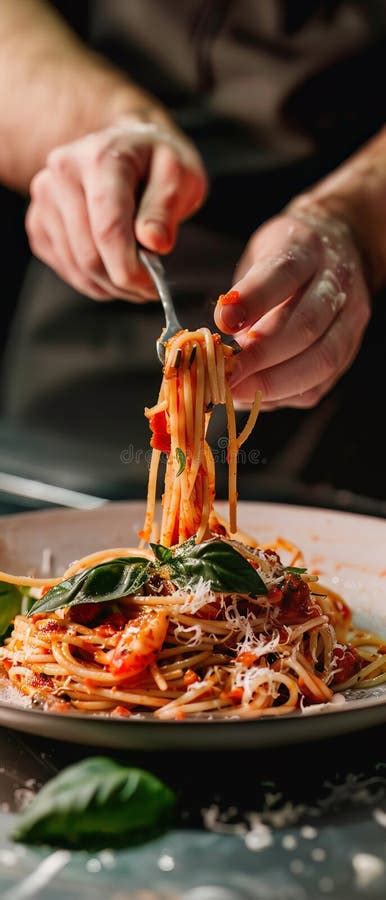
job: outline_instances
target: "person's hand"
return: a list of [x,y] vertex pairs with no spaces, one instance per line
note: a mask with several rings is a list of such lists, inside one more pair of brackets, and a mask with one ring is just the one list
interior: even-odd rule
[[180,223],[200,206],[206,194],[206,176],[198,154],[188,140],[173,127],[155,125],[125,119],[115,125],[57,148],[49,154],[45,168],[36,174],[31,183],[31,200],[26,219],[26,228],[33,253],[56,271],[58,275],[83,294],[98,300],[121,298],[140,301],[156,296],[153,285],[137,258],[136,242],[162,255],[172,250]]
[[350,365],[358,352],[370,314],[370,299],[359,254],[347,225],[316,206],[309,209],[289,209],[257,230],[250,240],[237,268],[235,283],[231,293],[219,299],[215,313],[216,324],[224,332],[234,334],[242,350],[234,360],[234,369],[230,380],[236,404],[242,408],[251,404],[258,388],[262,393],[264,409],[274,409],[282,406],[304,408],[311,407],[318,403]]

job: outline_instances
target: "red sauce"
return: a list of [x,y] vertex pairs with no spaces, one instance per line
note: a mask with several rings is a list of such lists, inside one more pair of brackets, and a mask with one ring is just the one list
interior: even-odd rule
[[150,417],[149,424],[152,432],[152,436],[150,442],[151,447],[167,454],[169,454],[171,449],[171,438],[167,428],[167,422],[165,412],[164,411],[156,413]]
[[187,687],[201,680],[200,679],[199,677],[192,669],[188,669],[185,674],[183,678],[184,683]]
[[220,609],[221,603],[220,598],[210,603],[203,605],[196,613],[197,618],[206,619],[211,620],[216,619]]
[[224,536],[226,535],[226,529],[220,522],[216,522],[212,524],[211,525],[211,532],[217,534]]
[[224,294],[220,295],[218,301],[220,305],[233,305],[239,303],[240,295],[239,291],[235,290],[231,290]]
[[129,711],[126,707],[119,705],[118,705],[111,711],[111,715],[113,715],[121,717],[129,717],[131,714],[130,709]]
[[125,627],[127,619],[121,610],[109,614],[100,626],[98,626],[95,630],[97,634],[103,637],[108,637],[112,636]]
[[275,586],[269,590],[267,597],[268,601],[271,606],[277,606],[281,604],[283,597],[283,590]]
[[256,655],[252,652],[246,651],[239,654],[236,658],[236,662],[240,663],[247,668],[250,668],[254,664],[256,660]]
[[62,623],[55,620],[49,620],[39,629],[41,633],[50,633],[63,632],[65,629],[65,625]]
[[47,675],[43,673],[34,674],[30,682],[31,686],[38,689],[51,689],[53,684],[53,680],[52,680],[51,676]]
[[223,699],[229,701],[234,705],[240,704],[243,698],[243,687],[233,688],[230,692],[225,692],[221,695]]
[[92,623],[101,612],[101,606],[97,603],[84,603],[70,608],[69,615],[70,620],[78,624],[87,625]]
[[280,614],[280,624],[296,624],[314,616],[321,615],[320,607],[316,605],[311,597],[308,585],[297,575],[290,575],[290,576],[284,588]]
[[72,704],[68,701],[62,700],[58,698],[54,700],[50,700],[49,704],[49,708],[52,712],[60,714],[65,714],[69,712],[73,709]]
[[270,558],[275,560],[279,565],[280,563],[280,558],[276,551],[273,551],[275,550],[269,548],[264,551],[265,555]]
[[335,647],[333,651],[333,659],[337,665],[337,669],[334,675],[333,683],[334,685],[343,683],[354,676],[362,667],[362,661],[358,653],[355,648],[349,646],[345,648]]

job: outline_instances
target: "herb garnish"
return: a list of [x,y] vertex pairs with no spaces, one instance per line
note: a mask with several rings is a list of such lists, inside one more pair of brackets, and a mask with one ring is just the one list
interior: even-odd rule
[[267,594],[267,589],[264,582],[254,567],[228,542],[216,538],[196,545],[194,536],[175,548],[168,548],[158,544],[151,544],[156,560],[151,561],[141,557],[118,558],[76,574],[50,589],[41,600],[37,601],[30,610],[29,615],[42,612],[52,612],[60,608],[87,603],[97,603],[113,601],[138,593],[145,583],[162,568],[167,567],[169,580],[178,587],[183,588],[188,586],[194,588],[200,580],[208,582],[210,590],[218,592],[243,594],[253,596]]
[[177,472],[177,476],[175,477],[179,477],[183,472],[186,466],[186,456],[182,449],[179,447],[177,447],[175,452],[177,461],[179,465],[179,468]]
[[82,848],[110,846],[127,846],[139,843],[161,833],[170,824],[175,804],[175,795],[165,784],[149,772],[125,766],[105,757],[92,757],[68,767],[44,786],[22,815],[12,835],[14,840],[29,843],[41,843]]

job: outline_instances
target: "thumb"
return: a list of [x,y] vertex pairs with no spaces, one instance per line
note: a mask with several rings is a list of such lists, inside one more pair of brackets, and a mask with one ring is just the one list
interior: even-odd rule
[[144,247],[159,253],[167,253],[173,248],[176,238],[179,224],[200,206],[206,194],[206,181],[205,174],[199,163],[194,160],[185,162],[171,146],[159,143],[154,149],[147,184],[141,199],[134,224],[136,238]]
[[182,189],[182,166],[172,149],[164,145],[158,145],[153,152],[148,181],[140,202],[134,225],[137,240],[145,247],[159,253],[166,253],[171,250],[175,242],[177,226],[179,219],[180,197]]

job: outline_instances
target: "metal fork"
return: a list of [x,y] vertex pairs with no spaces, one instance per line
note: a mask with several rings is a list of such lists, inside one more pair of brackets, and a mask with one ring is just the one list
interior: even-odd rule
[[[161,363],[164,364],[165,358],[165,346],[167,341],[183,328],[178,320],[170,290],[166,281],[164,268],[160,258],[155,254],[141,248],[138,251],[138,255],[141,261],[147,270],[156,288],[163,306],[166,322],[165,326],[156,342],[157,354]],[[222,334],[221,337],[222,342],[231,346],[235,353],[240,352],[241,347],[232,336]]]
[[158,356],[161,363],[164,364],[165,356],[165,343],[174,335],[183,329],[177,317],[172,297],[166,281],[163,264],[157,255],[141,248],[138,251],[138,255],[141,261],[147,270],[157,290],[164,309],[166,324],[156,342],[156,347]]

